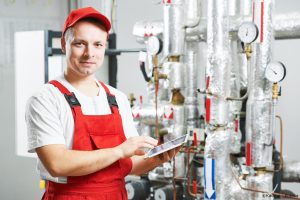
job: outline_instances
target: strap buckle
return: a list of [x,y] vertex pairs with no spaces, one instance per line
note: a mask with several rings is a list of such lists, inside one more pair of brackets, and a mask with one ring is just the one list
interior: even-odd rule
[[67,101],[72,108],[76,106],[81,106],[81,105],[73,92],[70,94],[64,94],[65,97]]
[[110,108],[112,106],[116,106],[118,109],[118,106],[115,96],[113,96],[109,94],[107,94],[107,98]]

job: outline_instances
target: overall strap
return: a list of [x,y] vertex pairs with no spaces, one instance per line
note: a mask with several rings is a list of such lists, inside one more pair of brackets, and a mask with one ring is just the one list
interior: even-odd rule
[[73,116],[74,118],[76,115],[77,114],[82,114],[81,107],[81,105],[78,100],[74,93],[69,91],[67,88],[58,81],[54,80],[50,81],[47,83],[51,84],[60,90],[60,91],[65,97],[71,108]]
[[99,81],[101,85],[104,89],[106,93],[108,102],[111,109],[112,113],[116,113],[120,112],[118,110],[118,105],[116,100],[115,95],[111,94],[109,89],[108,88],[103,82]]

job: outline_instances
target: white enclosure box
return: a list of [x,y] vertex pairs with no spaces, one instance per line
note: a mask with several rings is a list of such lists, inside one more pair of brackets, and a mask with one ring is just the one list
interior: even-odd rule
[[60,55],[56,56],[48,56],[49,50],[51,50],[48,45],[48,31],[28,31],[24,32],[16,32],[15,35],[15,112],[16,154],[19,156],[36,157],[36,154],[28,153],[27,150],[27,127],[25,121],[25,115],[26,103],[30,96],[34,94],[44,83],[56,77],[62,73],[63,69],[63,56]]

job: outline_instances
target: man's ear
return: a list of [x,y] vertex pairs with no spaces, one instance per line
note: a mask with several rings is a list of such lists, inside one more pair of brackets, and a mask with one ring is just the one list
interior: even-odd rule
[[61,39],[61,48],[63,53],[67,52],[65,51],[66,45],[65,39],[63,36]]

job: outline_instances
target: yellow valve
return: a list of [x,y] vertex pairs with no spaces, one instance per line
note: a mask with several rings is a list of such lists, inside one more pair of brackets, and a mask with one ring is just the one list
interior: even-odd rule
[[277,83],[273,83],[272,88],[272,99],[278,99],[279,93],[279,88]]
[[40,180],[39,183],[39,188],[41,189],[45,189],[46,187],[46,181],[44,180]]
[[246,56],[246,57],[248,61],[251,57],[252,53],[252,48],[251,44],[246,44],[244,49]]
[[130,93],[129,96],[130,106],[133,107],[134,105],[134,101],[136,101],[136,98],[135,98],[133,93]]

